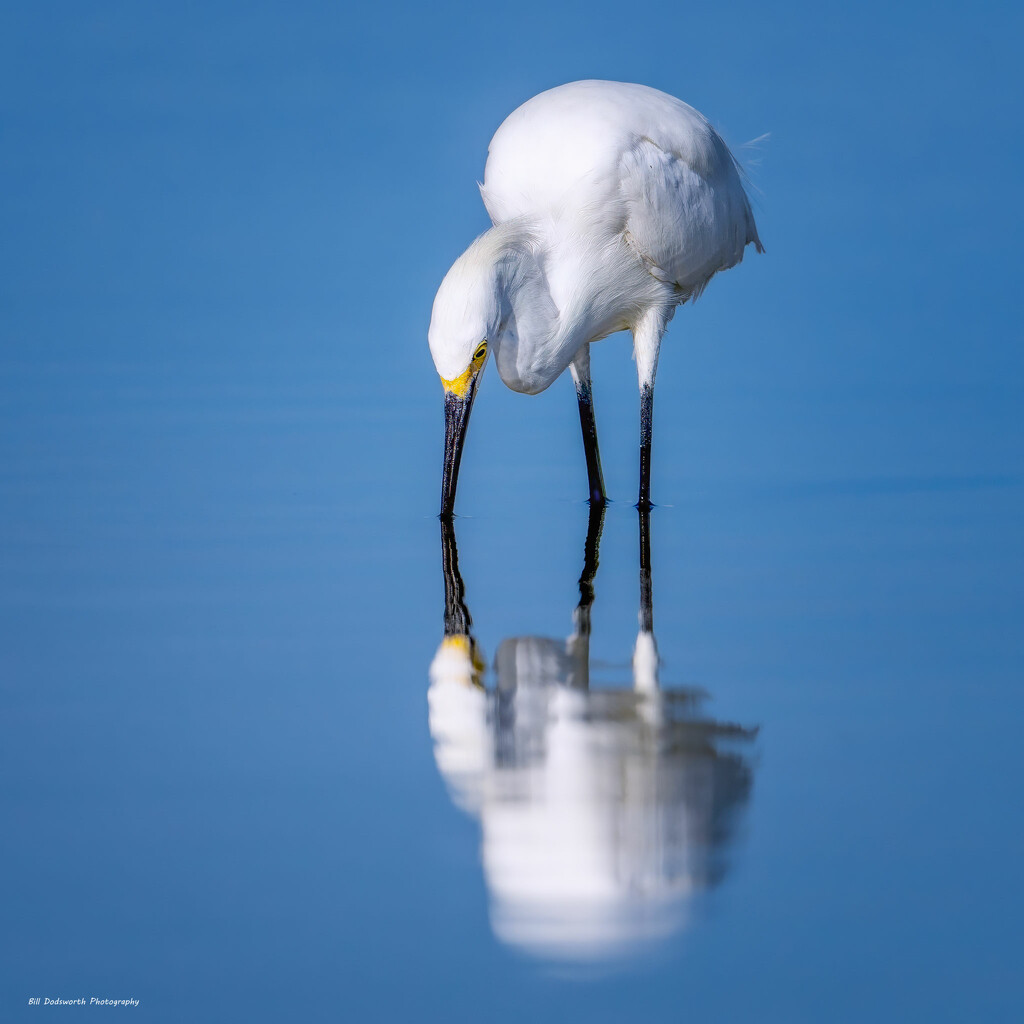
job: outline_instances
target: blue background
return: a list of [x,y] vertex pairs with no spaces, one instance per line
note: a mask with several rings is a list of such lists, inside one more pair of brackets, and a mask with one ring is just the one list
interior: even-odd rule
[[[0,832],[0,1017],[55,1013],[26,1006],[29,996],[136,996],[141,1019],[595,1020],[1019,1020],[1022,825],[1019,813],[1024,480],[1020,319],[1021,15],[1019,5],[633,5],[590,3],[505,5],[125,4],[5,4],[0,18]],[[754,789],[732,870],[689,928],[642,962],[572,978],[500,945],[490,931],[476,824],[452,806],[433,761],[424,696],[443,611],[436,509],[441,445],[440,391],[424,339],[434,291],[449,264],[488,222],[476,191],[489,137],[505,115],[537,91],[584,76],[643,82],[684,98],[711,118],[747,168],[764,245],[675,317],[659,364],[653,477],[656,620],[665,682],[704,686],[718,718],[761,727]],[[585,474],[570,383],[530,400],[507,392],[490,373],[477,403],[460,481],[458,535],[469,604],[488,655],[506,635],[568,633],[586,526]],[[636,625],[636,381],[627,338],[615,336],[594,350],[595,399],[610,496],[594,624],[594,657],[628,663]]]

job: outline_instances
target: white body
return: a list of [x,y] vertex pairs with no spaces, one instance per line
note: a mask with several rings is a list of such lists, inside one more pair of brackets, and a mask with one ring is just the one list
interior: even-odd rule
[[464,372],[479,342],[488,341],[503,381],[514,390],[533,394],[545,389],[576,359],[586,359],[586,345],[619,330],[632,330],[641,383],[653,381],[662,334],[676,307],[701,292],[713,275],[740,262],[747,243],[762,247],[737,166],[726,145],[703,116],[683,102],[646,86],[587,80],[557,87],[531,99],[507,117],[490,143],[482,194],[494,226],[472,244],[449,271],[435,299],[428,340],[440,377],[451,380]]

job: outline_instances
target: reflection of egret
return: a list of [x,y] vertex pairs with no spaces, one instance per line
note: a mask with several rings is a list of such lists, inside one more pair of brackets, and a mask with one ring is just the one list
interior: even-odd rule
[[451,521],[441,521],[446,594],[445,637],[430,667],[430,726],[438,765],[455,803],[481,820],[483,868],[490,893],[493,926],[501,939],[521,948],[558,959],[605,958],[670,935],[684,924],[689,896],[721,879],[736,812],[748,798],[751,780],[750,764],[733,748],[750,740],[755,732],[701,718],[697,692],[659,689],[650,584],[649,515],[641,512],[641,626],[634,655],[634,686],[627,689],[589,689],[590,614],[604,509],[595,505],[591,511],[573,633],[566,641],[531,636],[506,639],[497,649],[495,689],[483,688],[484,660],[472,636]]
[[537,95],[510,114],[489,144],[482,195],[493,224],[451,267],[435,297],[429,334],[431,352],[445,391],[446,438],[441,513],[451,515],[465,433],[480,374],[492,349],[502,382],[519,393],[538,394],[569,368],[575,380],[592,500],[604,500],[590,380],[590,344],[621,330],[632,331],[640,390],[640,506],[648,504],[654,381],[663,334],[677,307],[701,293],[715,273],[740,263],[747,243],[763,250],[736,163],[722,139],[704,117],[682,101],[642,85],[587,80],[568,84]]

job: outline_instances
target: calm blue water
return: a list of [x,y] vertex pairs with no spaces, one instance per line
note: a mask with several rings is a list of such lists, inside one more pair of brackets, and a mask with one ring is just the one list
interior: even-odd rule
[[[547,674],[519,666],[519,723],[488,724],[485,705],[428,715],[429,671],[445,631],[441,533],[432,512],[436,466],[384,459],[353,410],[310,382],[306,402],[276,375],[235,385],[160,381],[139,365],[9,368],[20,427],[4,458],[3,925],[7,1015],[32,995],[140,997],[147,1020],[293,1017],[445,1018],[486,1004],[492,1017],[586,1015],[614,1021],[641,1004],[656,1019],[832,1020],[1009,1018],[1017,999],[1020,821],[1018,813],[1023,485],[1013,476],[798,479],[770,483],[691,479],[668,453],[681,442],[663,429],[655,467],[658,490],[676,500],[652,513],[653,606],[662,692],[678,703],[653,722],[628,705],[639,605],[637,512],[622,500],[607,511],[590,615],[590,686],[608,697],[603,708],[535,708],[567,689],[552,651],[573,635],[588,523],[582,455],[572,443],[534,471],[545,441],[530,430],[501,439],[486,413],[474,423],[456,532],[460,573],[491,690],[516,686],[515,673],[492,668],[498,647],[516,637],[550,637]],[[566,872],[582,891],[575,905],[536,902]],[[90,407],[57,407],[51,399],[73,374]],[[492,489],[491,451],[512,466],[509,490]],[[613,494],[634,469],[607,459]],[[591,735],[556,738],[557,723],[586,723]],[[758,731],[739,739],[713,735],[727,723]],[[569,477],[542,501],[549,476]]]
[[[516,32],[498,31],[501,12],[449,7],[426,16],[384,4],[354,20],[329,7],[149,11],[110,3],[52,18],[31,6],[5,12],[1,44],[0,357],[0,1020],[48,1017],[29,998],[139,998],[134,1020],[288,1020],[1009,1021],[1021,1019],[1020,923],[1024,518],[1019,271],[1019,90],[1014,79],[1021,15],[963,11],[661,10],[660,38],[599,2],[582,17],[525,4]],[[536,399],[509,394],[490,370],[472,416],[452,539],[439,529],[442,397],[424,340],[433,292],[450,261],[486,222],[473,188],[490,132],[513,105],[554,82],[593,75],[653,83],[706,109],[732,143],[773,131],[753,173],[765,257],[750,256],[675,318],[662,356],[655,407],[650,609],[659,661],[642,658],[635,375],[627,338],[613,337],[594,350],[595,402],[611,503],[596,547],[573,390],[566,380]],[[966,125],[976,148],[948,157],[952,127]]]

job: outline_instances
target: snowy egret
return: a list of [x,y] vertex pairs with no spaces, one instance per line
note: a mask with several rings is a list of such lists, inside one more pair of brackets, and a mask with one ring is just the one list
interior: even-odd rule
[[605,501],[591,390],[590,344],[620,330],[632,331],[640,391],[640,507],[649,505],[653,392],[661,340],[677,306],[699,295],[716,272],[738,264],[748,243],[763,251],[735,158],[706,119],[682,101],[643,85],[584,80],[557,87],[532,98],[507,117],[490,142],[481,193],[494,226],[474,241],[445,276],[434,301],[429,334],[430,351],[444,388],[446,431],[440,515],[451,516],[467,425],[482,370],[492,350],[501,380],[514,392],[539,394],[569,367],[576,387],[592,502]]
[[746,750],[757,731],[712,720],[701,714],[702,693],[687,689],[661,689],[657,679],[649,550],[650,516],[641,510],[640,631],[634,653],[632,687],[590,689],[591,612],[604,505],[592,503],[572,635],[566,640],[537,636],[510,637],[500,642],[494,662],[496,684],[488,690],[483,655],[472,636],[452,519],[442,518],[442,554],[445,582],[445,636],[430,667],[429,720],[436,762],[454,803],[480,822],[483,872],[490,895],[492,927],[510,945],[559,961],[596,960],[635,954],[685,927],[692,895],[722,879],[736,823],[750,795],[754,768]]

